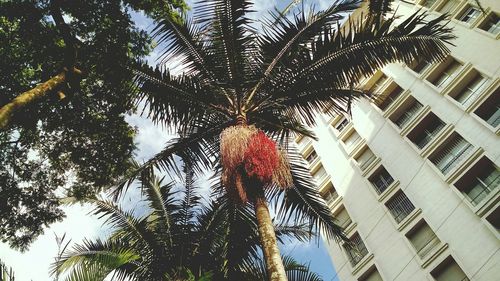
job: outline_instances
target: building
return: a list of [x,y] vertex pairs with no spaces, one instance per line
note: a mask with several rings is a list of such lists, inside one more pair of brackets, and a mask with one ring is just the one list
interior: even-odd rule
[[440,281],[477,280],[489,281],[500,280],[500,107],[500,0],[480,0],[484,13],[473,1],[457,0],[417,0],[397,3],[399,14],[408,15],[421,8],[430,10],[434,16],[447,11],[452,15],[451,23],[458,37],[449,59],[434,65],[421,60],[411,65],[391,64],[360,83],[381,97],[375,103],[364,100],[359,101],[352,107],[352,117],[337,116],[333,117],[318,116],[319,124],[314,128],[320,140],[314,142],[307,138],[296,138],[300,150],[306,160],[324,198],[355,246],[350,250],[333,242],[326,243],[341,281],[361,280],[436,280]]

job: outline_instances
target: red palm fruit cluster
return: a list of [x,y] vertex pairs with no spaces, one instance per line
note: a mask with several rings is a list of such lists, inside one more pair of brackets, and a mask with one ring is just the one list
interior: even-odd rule
[[253,135],[249,141],[247,148],[244,155],[244,169],[248,176],[248,177],[256,179],[262,183],[266,184],[271,182],[273,179],[273,175],[278,167],[280,162],[280,160],[277,147],[275,142],[266,136],[264,132],[260,131]]

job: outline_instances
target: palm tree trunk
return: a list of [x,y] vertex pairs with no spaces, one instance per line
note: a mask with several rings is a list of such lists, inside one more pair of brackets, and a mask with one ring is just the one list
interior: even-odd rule
[[[10,120],[14,113],[22,108],[35,101],[42,98],[57,87],[67,81],[68,72],[69,71],[65,70],[60,73],[46,81],[38,85],[34,88],[23,93],[18,96],[11,101],[0,108],[0,129],[4,129],[8,125]],[[72,73],[81,74],[79,70],[73,67]]]
[[265,198],[262,196],[258,196],[255,201],[254,206],[258,224],[258,228],[263,252],[265,258],[268,275],[270,281],[286,281],[287,279],[278,246],[273,224],[270,215],[268,207]]

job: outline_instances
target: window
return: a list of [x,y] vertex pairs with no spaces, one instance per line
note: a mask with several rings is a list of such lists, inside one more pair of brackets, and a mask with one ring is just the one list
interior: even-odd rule
[[498,15],[494,13],[491,13],[480,26],[479,28],[488,32],[494,35],[496,35],[500,34],[500,19]]
[[445,175],[449,173],[452,169],[456,167],[465,160],[466,157],[471,153],[474,148],[473,146],[457,133],[454,133],[430,158],[431,162]]
[[408,139],[414,143],[419,149],[423,148],[435,138],[444,127],[446,124],[433,113],[431,111],[408,135]]
[[301,138],[297,140],[297,144],[299,148],[303,148],[311,139],[309,137],[303,136],[301,137],[299,137]]
[[500,184],[500,171],[498,167],[487,158],[484,157],[469,169],[455,184],[455,185],[474,206],[478,204],[492,192],[499,188]]
[[404,102],[392,116],[390,116],[390,120],[395,124],[401,129],[405,127],[411,120],[413,120],[423,107],[423,105],[414,98],[410,97]]
[[494,128],[496,128],[500,123],[500,89],[497,89],[489,98],[485,100],[482,104],[474,113]]
[[444,5],[443,4],[439,10],[439,12],[444,13],[450,13],[458,6],[459,2],[459,0],[448,0]]
[[361,140],[361,138],[359,134],[355,131],[354,131],[344,140],[343,141],[346,147],[349,149],[353,148],[356,143]]
[[348,118],[343,117],[343,118],[334,128],[339,132],[340,132],[349,124],[349,120],[346,119]]
[[306,161],[310,164],[312,164],[318,157],[318,156],[315,150],[313,149],[304,157]]
[[361,170],[363,170],[363,171],[367,169],[369,165],[375,161],[376,157],[369,147],[367,147],[360,153],[355,158],[355,159]]
[[380,194],[384,192],[394,181],[392,177],[388,172],[382,165],[369,179],[369,180],[374,187],[378,194]]
[[431,80],[429,80],[432,84],[439,88],[443,88],[450,83],[453,79],[458,73],[459,70],[462,66],[462,64],[455,60],[451,60],[445,67],[444,69],[435,75],[432,76],[436,76]]
[[385,83],[388,79],[388,77],[384,74],[382,74],[382,75],[372,86],[369,90],[370,93],[375,94],[379,92],[380,92],[381,88]]
[[334,216],[337,222],[337,226],[338,225],[344,229],[346,229],[352,222],[352,221],[346,209],[345,208],[341,208],[341,209],[338,213],[334,214]]
[[405,219],[415,208],[415,207],[409,199],[402,191],[398,191],[391,199],[387,201],[386,206],[397,223],[399,223]]
[[396,85],[395,87],[387,92],[380,95],[376,97],[375,103],[381,110],[385,110],[386,109],[402,94],[403,90],[402,88]]
[[493,212],[486,217],[486,219],[499,233],[500,231],[500,207],[497,207]]
[[327,186],[325,187],[326,191],[321,194],[321,195],[325,201],[329,204],[333,203],[339,196],[335,188],[331,182],[328,182]]
[[360,279],[357,280],[361,281],[383,281],[383,280],[380,274],[375,266],[362,275]]
[[437,281],[468,281],[469,279],[453,258],[450,256],[442,262],[434,269],[431,272],[432,277]]
[[468,7],[459,17],[459,20],[466,23],[471,24],[475,21],[481,13],[479,9],[471,6],[472,7]]
[[425,60],[421,59],[423,60],[415,61],[415,63],[410,66],[410,70],[411,69],[415,72],[420,74],[424,72],[426,70],[432,65],[429,61]]
[[435,0],[424,0],[421,5],[425,7],[429,8],[437,1]]
[[474,102],[481,93],[486,83],[487,79],[480,74],[476,74],[464,87],[456,91],[454,91],[449,95],[454,98],[454,99],[465,107],[467,107]]
[[429,255],[436,247],[436,246],[440,244],[440,240],[433,231],[428,225],[425,221],[423,221],[420,223],[408,233],[405,235],[410,242],[414,248],[420,258],[423,258]]
[[368,251],[366,247],[358,233],[356,233],[349,239],[350,241],[351,247],[344,245],[344,248],[347,254],[349,260],[352,266],[354,266],[358,264],[368,253]]
[[312,176],[316,183],[320,184],[322,182],[323,178],[327,175],[325,170],[323,166],[321,164],[316,170],[312,172]]

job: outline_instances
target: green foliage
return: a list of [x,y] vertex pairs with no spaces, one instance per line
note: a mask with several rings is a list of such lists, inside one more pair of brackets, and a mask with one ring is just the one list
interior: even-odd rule
[[[389,62],[408,62],[424,58],[429,61],[442,60],[449,52],[447,45],[454,37],[445,22],[445,16],[429,20],[426,13],[417,12],[397,25],[395,16],[390,14],[390,1],[372,1],[367,18],[345,18],[363,2],[359,0],[334,1],[325,11],[295,11],[291,17],[285,17],[278,12],[271,12],[268,18],[260,19],[263,31],[257,32],[249,18],[253,1],[224,1],[200,2],[193,7],[193,15],[179,23],[165,17],[157,21],[154,34],[163,47],[162,51],[163,64],[178,59],[184,67],[181,74],[173,74],[161,64],[155,69],[145,65],[136,69],[137,99],[148,106],[150,120],[180,131],[182,136],[168,143],[163,150],[136,170],[131,177],[123,180],[116,193],[120,192],[130,181],[155,169],[176,171],[176,157],[180,156],[197,171],[212,170],[220,177],[221,166],[218,135],[226,128],[242,120],[262,130],[277,141],[280,147],[287,150],[294,180],[293,189],[281,190],[275,186],[268,186],[266,197],[277,209],[281,218],[292,221],[307,221],[311,229],[323,231],[330,239],[346,239],[343,231],[336,223],[330,211],[321,197],[307,167],[295,147],[289,145],[295,135],[304,135],[315,139],[314,133],[305,125],[315,125],[317,113],[322,111],[346,113],[352,101],[370,94],[354,87],[360,78],[369,76]],[[339,25],[345,21],[345,28]]]
[[[134,110],[131,100],[132,75],[129,68],[151,51],[151,38],[143,31],[136,28],[129,15],[130,7],[146,10],[151,16],[159,1],[139,1],[89,0],[63,1],[59,1],[62,13],[77,44],[76,66],[86,74],[81,81],[71,77],[58,91],[64,92],[65,98],[60,101],[56,93],[50,93],[48,97],[23,109],[21,113],[15,115],[8,129],[0,132],[0,241],[8,242],[14,247],[23,250],[42,232],[45,226],[64,217],[59,207],[59,199],[66,196],[78,198],[91,196],[112,183],[114,179],[123,174],[130,168],[129,160],[135,147],[133,140],[136,131],[124,119],[125,115]],[[68,43],[64,40],[61,31],[54,23],[50,8],[52,1],[40,0],[5,0],[0,3],[0,107],[27,90],[61,72],[65,64],[65,53]],[[178,7],[184,7],[181,1],[176,1]]]
[[[197,188],[191,169],[185,169],[184,187],[180,189],[173,183],[165,184],[151,174],[141,179],[141,198],[147,207],[146,215],[137,216],[135,210],[125,210],[119,205],[120,200],[109,201],[103,200],[90,200],[95,207],[93,214],[104,220],[104,223],[112,229],[112,233],[104,240],[86,241],[64,252],[53,266],[53,273],[70,280],[102,280],[107,276],[113,276],[113,280],[167,280],[203,281],[214,280],[263,280],[261,276],[266,276],[264,263],[258,249],[259,241],[257,223],[251,206],[237,206],[231,203],[224,193],[214,193],[205,203],[196,193]],[[303,241],[309,237],[307,226],[302,224],[290,225],[277,221],[275,226],[279,240],[283,242],[293,238]],[[287,272],[292,280],[316,281],[321,279],[306,266],[299,264],[290,258],[285,258]]]

